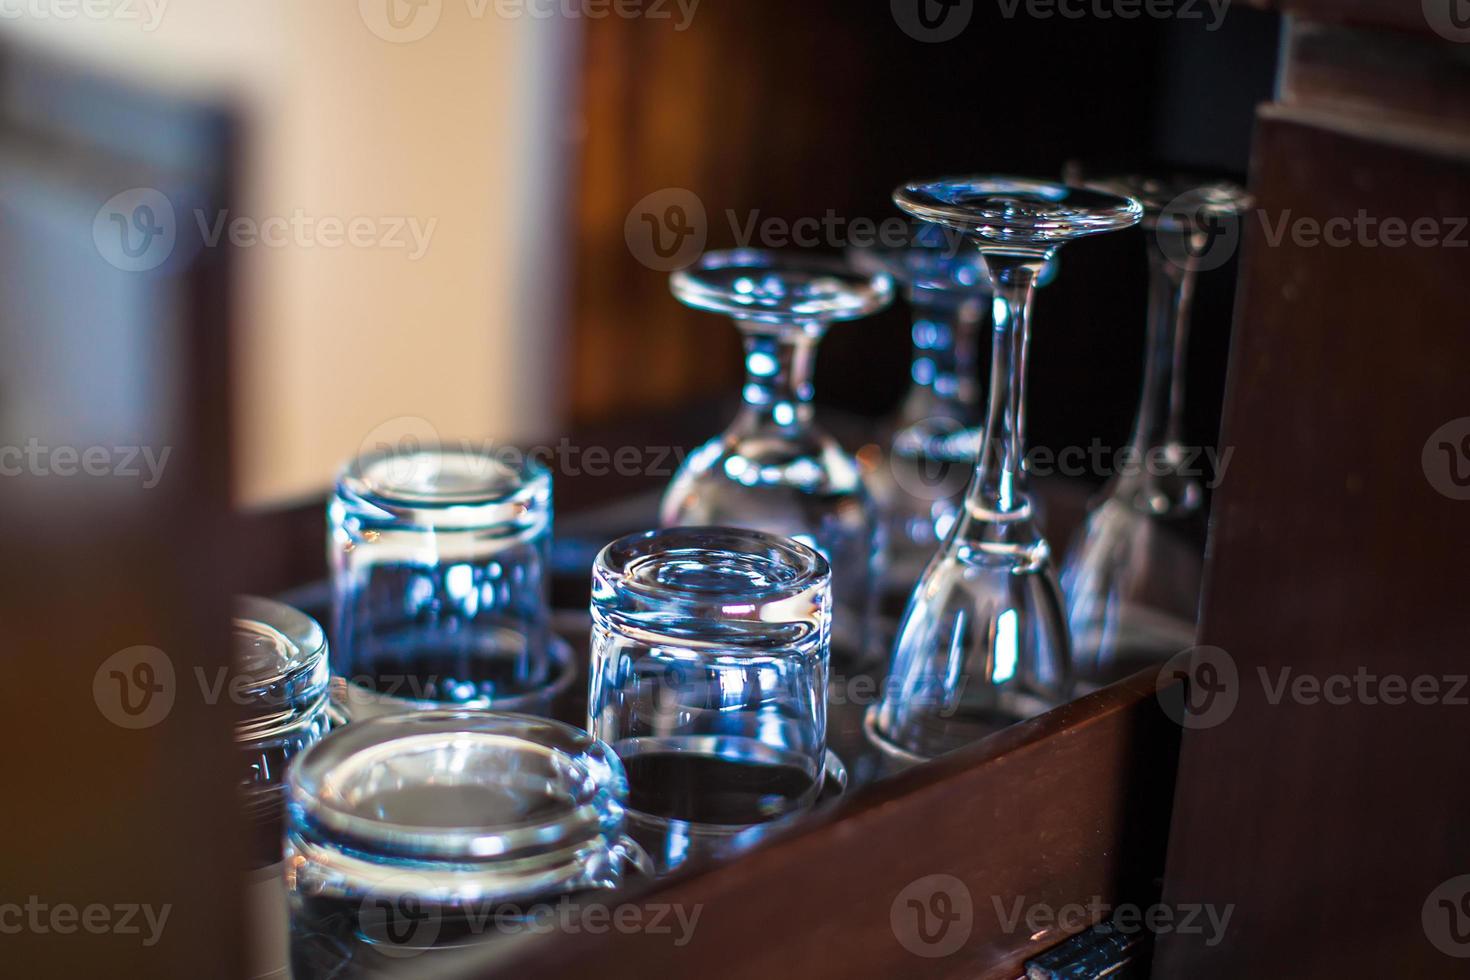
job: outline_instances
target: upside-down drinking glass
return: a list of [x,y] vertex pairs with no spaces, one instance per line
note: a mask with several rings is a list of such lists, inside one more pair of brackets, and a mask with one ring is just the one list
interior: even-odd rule
[[702,527],[646,532],[613,542],[598,556],[593,573],[589,730],[619,753],[629,778],[629,833],[649,852],[661,872],[721,854],[733,838],[762,825],[782,824],[812,807],[828,778],[826,732],[831,593],[829,563],[816,551],[791,539],[744,529]]
[[569,649],[549,628],[549,547],[552,520],[551,475],[542,465],[517,451],[485,452],[463,447],[380,451],[357,458],[342,472],[329,508],[329,554],[333,584],[333,664],[339,701],[354,720],[397,711],[444,707],[546,713],[575,676]]
[[981,446],[961,513],[916,588],[900,629],[883,698],[868,714],[869,731],[877,744],[902,759],[921,760],[942,754],[1065,701],[1070,689],[1069,642],[1056,575],[1025,484],[1024,457],[1025,384],[1031,309],[1036,280],[1061,245],[1075,238],[1130,227],[1138,222],[1142,208],[1131,198],[1056,184],[1002,177],[965,177],[909,184],[895,192],[897,206],[914,216],[964,233],[976,241],[995,288],[990,400]]
[[321,738],[332,726],[334,717],[329,700],[329,671],[325,633],[313,618],[280,602],[254,597],[236,598],[232,626],[232,664],[231,697],[242,710],[235,727],[235,740],[241,755],[240,789],[249,841],[244,910],[252,939],[243,964],[249,978],[283,977],[289,958],[282,846],[285,817],[286,771],[292,760]]
[[315,743],[289,770],[286,880],[290,895],[292,966],[296,980],[402,974],[403,959],[524,931],[524,917],[548,903],[593,896],[617,888],[630,866],[648,872],[646,858],[623,834],[626,777],[610,748],[571,726],[530,716],[471,711],[427,710],[353,722]]
[[1213,236],[1223,222],[1232,221],[1250,204],[1246,190],[1229,182],[1131,176],[1100,181],[1094,186],[1138,199],[1143,206],[1150,280],[1145,370],[1140,405],[1127,452],[1138,463],[1113,477],[1070,546],[1061,574],[1073,644],[1074,675],[1081,689],[1106,685],[1192,645],[1202,570],[1205,523],[1204,490],[1183,439],[1186,353],[1195,280],[1199,272],[1224,260],[1223,251],[1212,250]]
[[811,375],[818,343],[832,323],[866,317],[886,307],[893,300],[893,282],[887,274],[864,275],[839,262],[791,254],[743,250],[706,254],[696,265],[672,276],[672,291],[687,306],[732,317],[744,335],[746,372],[741,409],[727,431],[691,454],[664,495],[660,520],[664,527],[715,525],[750,528],[790,537],[818,550],[831,565],[833,581],[833,653],[843,670],[864,666],[882,653],[873,629],[880,550],[878,515],[855,459],[813,422]]

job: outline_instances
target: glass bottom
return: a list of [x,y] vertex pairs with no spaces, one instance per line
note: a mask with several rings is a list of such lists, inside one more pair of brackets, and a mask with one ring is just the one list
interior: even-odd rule
[[1073,650],[1074,694],[1085,694],[1117,682],[1150,667],[1157,667],[1175,655],[1195,645],[1195,622],[1166,612],[1132,604],[1119,603],[1107,620],[1085,624],[1073,623]]
[[1000,695],[994,704],[981,709],[961,710],[945,715],[923,715],[911,713],[905,718],[902,730],[889,732],[884,727],[881,706],[876,706],[868,712],[864,720],[865,736],[886,756],[903,765],[919,764],[971,745],[975,742],[1056,708],[1059,704],[1034,695],[1017,692]]
[[745,738],[633,738],[615,746],[628,774],[630,789],[626,822],[626,833],[649,855],[656,876],[736,856],[777,831],[784,830],[820,804],[839,798],[846,791],[847,775],[840,759],[827,751],[823,770],[813,776],[802,758]]
[[304,897],[293,899],[290,930],[290,976],[295,980],[338,980],[342,978],[399,978],[419,974],[405,963],[426,955],[425,965],[436,962],[435,957],[501,939],[551,929],[561,908],[574,917],[588,905],[602,900],[597,892],[570,892],[519,903],[482,902],[456,906],[435,905],[407,895],[360,901],[334,896]]
[[[349,722],[420,710],[452,708],[551,716],[559,699],[567,692],[577,675],[572,649],[561,637],[551,636],[546,646],[550,662],[540,682],[530,686],[491,682],[490,675],[502,676],[508,668],[506,657],[476,660],[473,673],[476,678],[456,693],[455,682],[445,680],[464,668],[460,653],[437,657],[432,649],[414,646],[414,653],[396,661],[379,658],[374,661],[373,674],[357,674],[350,678],[332,677],[332,701]],[[520,649],[524,651],[525,641],[520,639]],[[508,649],[502,642],[495,649]],[[451,695],[443,700],[435,695]]]

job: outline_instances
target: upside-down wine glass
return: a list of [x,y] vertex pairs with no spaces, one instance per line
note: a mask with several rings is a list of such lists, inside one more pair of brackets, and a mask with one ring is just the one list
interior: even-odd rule
[[[902,288],[912,314],[911,384],[885,437],[884,458],[869,476],[883,519],[885,558],[879,605],[884,616],[900,616],[922,573],[959,514],[981,439],[982,409],[978,364],[982,329],[989,323],[992,289],[981,256],[965,236],[936,224],[919,224],[908,245],[901,247],[876,246],[850,249],[852,264],[865,271],[887,271]],[[1058,265],[1053,260],[1037,280],[1038,288],[1054,280]]]
[[1070,687],[1069,642],[1056,575],[1025,484],[1024,457],[1025,386],[1031,307],[1037,278],[1062,244],[1080,237],[1128,228],[1140,221],[1142,206],[1128,197],[1052,183],[1002,177],[965,177],[907,184],[893,198],[905,213],[967,234],[978,246],[995,289],[990,399],[979,453],[961,512],[918,584],[901,624],[882,700],[869,713],[867,729],[877,744],[901,760],[919,761],[942,754],[1064,702]]
[[817,346],[830,324],[869,316],[891,304],[894,288],[888,274],[863,274],[836,260],[755,250],[706,253],[695,265],[671,276],[672,291],[686,306],[731,317],[743,333],[746,369],[742,407],[728,429],[690,455],[663,496],[660,519],[664,527],[721,525],[787,536],[820,552],[831,565],[833,596],[833,662],[837,674],[863,667],[882,653],[873,626],[880,548],[878,515],[855,459],[814,423],[811,379]]
[[1197,274],[1223,263],[1229,252],[1216,244],[1225,222],[1235,221],[1251,200],[1244,189],[1232,183],[1177,177],[1125,176],[1098,182],[1093,186],[1135,198],[1143,205],[1150,283],[1144,379],[1138,412],[1126,453],[1131,463],[1113,476],[1071,544],[1061,573],[1073,646],[1074,676],[1081,690],[1104,686],[1192,645],[1202,570],[1205,527],[1204,489],[1197,468],[1197,455],[1184,446],[1185,374],[1192,302]]

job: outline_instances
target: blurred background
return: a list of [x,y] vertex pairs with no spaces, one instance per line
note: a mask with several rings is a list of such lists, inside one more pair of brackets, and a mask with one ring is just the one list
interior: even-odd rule
[[[1070,160],[1091,168],[1169,165],[1244,175],[1254,105],[1269,96],[1280,22],[1272,13],[1199,5],[1190,18],[1032,17],[1001,4],[963,4],[937,34],[890,3],[831,0],[713,0],[600,6],[490,0],[372,0],[331,4],[142,0],[100,16],[29,15],[0,21],[12,36],[99,73],[226,107],[240,122],[237,201],[225,234],[243,228],[238,257],[232,368],[235,500],[268,507],[321,495],[338,464],[366,443],[411,432],[525,443],[734,394],[740,370],[736,332],[717,318],[690,313],[675,304],[649,238],[672,203],[696,201],[697,240],[710,248],[786,243],[780,232],[824,222],[813,243],[834,252],[895,213],[888,192],[909,177],[981,171],[1056,177]],[[1141,231],[1069,249],[1061,283],[1041,296],[1033,368],[1032,426],[1035,446],[1122,444],[1140,383],[1145,277]],[[869,417],[890,409],[908,383],[908,315],[903,309],[834,332],[822,349],[816,384],[820,403]],[[1190,443],[1210,446],[1217,436],[1234,268],[1203,278],[1194,339]],[[357,243],[332,239],[333,224],[363,223]]]
[[[1470,35],[1459,0],[1157,0],[0,0],[0,667],[7,806],[0,807],[0,976],[221,976],[247,969],[241,870],[248,842],[236,799],[238,707],[209,687],[229,671],[229,597],[242,590],[322,603],[324,498],[337,467],[359,451],[406,440],[541,445],[693,447],[721,429],[739,396],[739,337],[728,321],[683,309],[669,294],[668,273],[709,248],[798,246],[837,254],[897,215],[889,194],[910,178],[981,172],[1059,178],[1065,170],[1201,170],[1249,181],[1258,209],[1294,232],[1272,241],[1248,226],[1243,258],[1200,276],[1191,341],[1186,445],[1241,450],[1215,506],[1200,644],[1230,652],[1242,677],[1373,675],[1462,680],[1470,418],[1465,417],[1464,215],[1470,212]],[[1470,950],[1457,917],[1448,954],[1420,909],[1468,913],[1463,780],[1464,708],[1284,703],[1248,686],[1231,725],[1184,732],[1176,793],[1132,745],[1104,745],[1089,777],[1139,759],[1138,779],[1171,802],[1165,900],[1227,898],[1241,910],[1229,946],[1208,949],[1176,935],[1156,959],[1159,976],[1442,976]],[[1147,280],[1142,230],[1068,245],[1059,279],[1038,297],[1027,414],[1034,449],[1123,445],[1138,403]],[[910,313],[901,303],[877,318],[835,327],[820,347],[817,408],[854,447],[873,440],[910,381]],[[559,544],[609,540],[577,507],[611,502],[609,523],[651,525],[652,493],[621,502],[627,481],[556,472]],[[11,926],[35,906],[169,909],[165,941],[151,947],[133,933]],[[1430,222],[1445,237],[1400,248],[1361,234],[1338,244],[1294,233],[1357,215]],[[992,876],[968,813],[954,807],[945,852],[971,857],[972,884]],[[587,551],[562,562],[556,604],[586,610]],[[705,934],[713,957],[752,952],[737,915]],[[800,912],[793,944],[841,946]],[[1028,813],[1025,829],[1054,842],[1070,832]],[[863,896],[877,931],[889,920],[888,894]],[[1007,868],[1053,869],[1011,845]],[[1075,518],[1088,487],[1062,483]],[[721,885],[725,906],[764,907]],[[669,477],[644,472],[636,489],[657,491]]]

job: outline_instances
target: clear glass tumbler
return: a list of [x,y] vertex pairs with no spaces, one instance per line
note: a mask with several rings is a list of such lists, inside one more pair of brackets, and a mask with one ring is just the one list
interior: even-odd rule
[[244,965],[246,977],[281,977],[288,966],[287,897],[284,885],[282,844],[285,813],[286,770],[291,761],[329,731],[335,721],[329,701],[329,670],[326,635],[314,619],[290,606],[264,598],[240,597],[235,600],[231,634],[232,675],[227,689],[240,714],[233,734],[241,756],[240,793],[248,836],[248,860],[244,882],[245,912],[251,939]]
[[629,832],[649,852],[660,873],[714,855],[743,831],[805,812],[817,800],[828,777],[826,689],[829,666],[831,579],[828,563],[818,552],[793,540],[750,530],[706,527],[646,532],[611,543],[599,556],[593,570],[591,679],[588,728],[617,751],[630,777]]
[[511,449],[493,455],[461,448],[379,452],[355,459],[342,473],[329,508],[329,553],[333,583],[333,669],[343,680],[338,696],[353,720],[395,711],[447,706],[544,714],[571,682],[574,672],[569,649],[549,630],[549,546],[552,526],[551,475],[541,464]]
[[351,723],[317,743],[291,768],[288,781],[287,882],[290,894],[292,968],[296,980],[402,972],[404,958],[476,943],[522,929],[528,908],[573,896],[594,896],[618,887],[629,868],[646,868],[641,852],[622,836],[627,782],[620,762],[608,747],[569,725],[528,716],[468,711],[422,711]]

